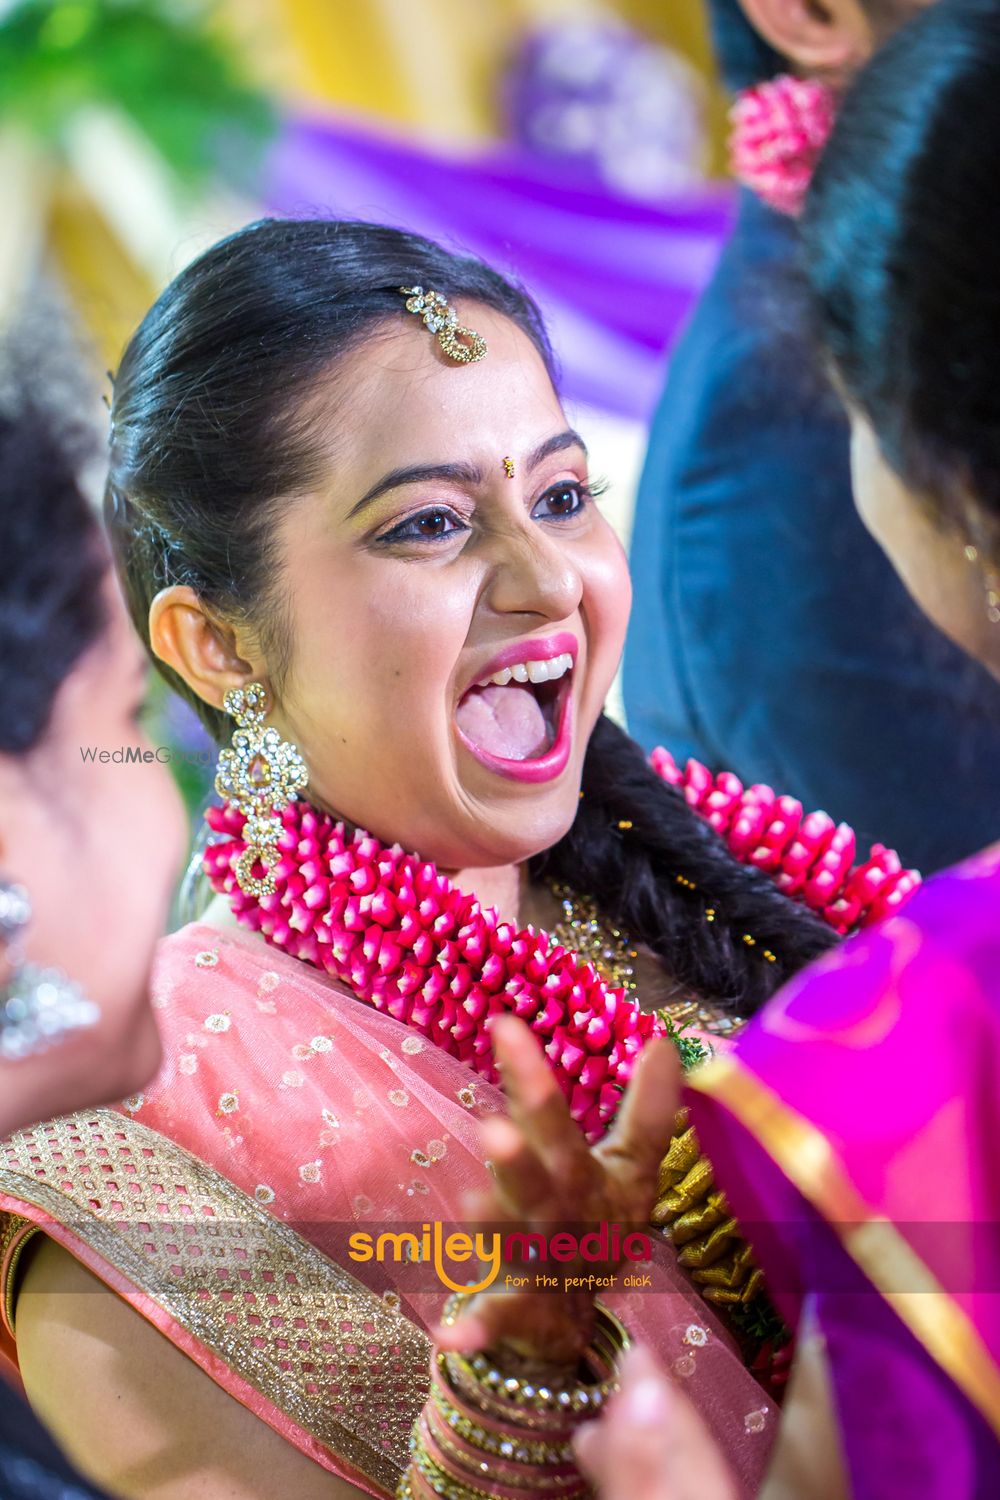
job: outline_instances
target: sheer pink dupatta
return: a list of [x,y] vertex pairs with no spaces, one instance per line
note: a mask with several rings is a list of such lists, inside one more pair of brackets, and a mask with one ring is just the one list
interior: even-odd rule
[[[165,1063],[152,1087],[123,1105],[125,1119],[155,1132],[219,1174],[262,1219],[283,1233],[284,1271],[271,1259],[271,1273],[296,1277],[296,1296],[307,1301],[322,1263],[338,1270],[342,1294],[373,1315],[395,1318],[397,1383],[391,1427],[384,1444],[388,1465],[401,1471],[407,1460],[400,1436],[423,1402],[423,1380],[408,1386],[402,1368],[427,1355],[426,1329],[439,1315],[445,1291],[432,1264],[356,1259],[359,1243],[351,1236],[420,1230],[441,1220],[447,1229],[461,1229],[463,1193],[482,1184],[487,1169],[479,1142],[478,1120],[503,1106],[502,1094],[404,1025],[361,1004],[350,992],[248,934],[195,924],[165,940],[157,962],[153,996],[164,1041]],[[292,1315],[282,1349],[261,1333],[261,1368],[248,1377],[244,1327],[229,1359],[217,1340],[206,1342],[190,1314],[159,1321],[147,1297],[133,1295],[119,1268],[88,1261],[222,1385],[318,1462],[376,1494],[386,1490],[386,1473],[367,1473],[353,1440],[342,1443],[316,1416],[332,1407],[362,1435],[385,1417],[386,1362],[375,1340],[367,1357],[364,1338],[352,1335],[350,1380],[344,1381],[344,1347],[325,1365],[313,1326],[305,1328],[308,1400],[293,1399],[268,1368],[302,1361]],[[706,1304],[687,1283],[667,1242],[654,1241],[654,1261],[625,1269],[650,1276],[650,1288],[610,1291],[605,1300],[685,1384],[750,1496],[757,1489],[770,1446],[777,1414]],[[466,1282],[479,1273],[472,1261],[449,1269]],[[30,1202],[9,1194],[5,1205],[31,1217]]]

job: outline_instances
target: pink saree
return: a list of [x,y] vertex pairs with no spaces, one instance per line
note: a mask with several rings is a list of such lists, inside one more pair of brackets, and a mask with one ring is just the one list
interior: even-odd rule
[[1000,1493],[1000,1014],[1000,844],[925,885],[903,914],[853,939],[796,978],[751,1022],[730,1056],[712,1061],[691,1078],[691,1113],[718,1177],[765,1271],[770,1292],[793,1324],[806,1308],[823,1329],[855,1500],[985,1500]]
[[[351,1235],[461,1228],[463,1193],[483,1182],[486,1170],[476,1122],[504,1105],[500,1092],[398,1021],[361,1004],[347,989],[242,931],[194,924],[162,943],[154,977],[153,995],[166,1057],[155,1084],[115,1112],[97,1110],[24,1132],[0,1148],[0,1208],[13,1215],[4,1284],[12,1288],[17,1251],[34,1225],[57,1239],[235,1397],[313,1460],[372,1495],[391,1495],[408,1461],[406,1441],[427,1389],[428,1327],[439,1315],[445,1290],[433,1266],[420,1262],[354,1258]],[[775,1426],[774,1406],[742,1364],[729,1336],[677,1267],[674,1249],[653,1235],[653,1261],[624,1269],[650,1275],[650,1287],[601,1293],[629,1328],[684,1380],[749,1496],[759,1485]],[[14,1354],[15,1308],[6,1298],[6,1338]],[[451,1276],[466,1282],[477,1274],[476,1263],[449,1267]]]

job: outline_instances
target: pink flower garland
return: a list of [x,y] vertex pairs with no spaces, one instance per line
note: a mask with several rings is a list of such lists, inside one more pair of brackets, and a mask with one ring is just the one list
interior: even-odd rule
[[[367,1003],[405,1023],[494,1083],[497,1077],[486,1022],[506,1010],[525,1019],[542,1041],[575,1119],[590,1141],[599,1139],[613,1119],[640,1050],[652,1036],[667,1034],[664,1022],[609,985],[594,966],[530,928],[520,930],[452,885],[431,863],[359,831],[348,839],[344,826],[301,800],[283,810],[273,895],[256,898],[241,891],[233,871],[244,849],[244,816],[229,804],[206,811],[207,823],[223,838],[207,847],[203,865],[213,890],[225,893],[239,922],[293,956],[331,974]],[[867,862],[852,868],[856,842],[851,829],[818,812],[803,817],[802,804],[760,785],[745,789],[732,773],[713,774],[693,759],[682,773],[667,750],[654,751],[652,765],[714,827],[737,858],[773,874],[779,889],[812,907],[841,934],[898,910],[921,882],[916,871],[903,871],[896,853],[876,844]]]
[[681,789],[689,805],[704,816],[736,858],[772,874],[779,889],[809,906],[842,935],[899,911],[922,883],[918,871],[903,869],[897,853],[880,844],[873,845],[868,859],[855,867],[856,837],[848,824],[837,824],[824,812],[804,814],[801,802],[787,796],[778,796],[766,784],[745,788],[736,776],[726,771],[715,776],[699,761],[689,760],[683,773],[667,750],[661,747],[652,752],[651,763],[663,780]]
[[742,92],[731,109],[730,161],[733,175],[777,211],[795,217],[801,213],[815,168],[835,123],[835,95],[827,84],[784,75]]
[[497,1078],[486,1021],[505,1010],[524,1018],[542,1041],[576,1120],[589,1140],[598,1140],[613,1119],[640,1050],[652,1036],[666,1034],[664,1023],[607,983],[593,966],[529,928],[520,930],[454,887],[432,864],[360,832],[348,839],[343,825],[299,800],[286,806],[274,870],[276,889],[271,896],[249,897],[238,887],[233,870],[244,849],[244,816],[228,805],[207,810],[207,822],[225,838],[206,849],[203,866],[214,890],[225,893],[238,920],[286,952],[332,974],[365,1001],[410,1026],[493,1083]]

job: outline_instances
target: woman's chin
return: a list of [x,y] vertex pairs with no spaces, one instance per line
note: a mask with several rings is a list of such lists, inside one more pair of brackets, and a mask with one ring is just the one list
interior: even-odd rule
[[567,834],[574,822],[579,802],[579,781],[556,791],[550,788],[547,795],[519,799],[515,806],[505,799],[505,806],[480,797],[474,800],[479,812],[467,837],[444,844],[438,839],[440,854],[432,857],[440,869],[483,868],[522,863],[551,848]]

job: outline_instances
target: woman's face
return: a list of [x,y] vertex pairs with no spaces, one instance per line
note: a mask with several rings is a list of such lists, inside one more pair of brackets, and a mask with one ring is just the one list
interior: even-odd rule
[[986,582],[977,558],[970,563],[959,535],[936,524],[927,500],[911,492],[884,458],[869,421],[855,410],[851,412],[852,436],[852,477],[856,506],[867,528],[886,553],[915,602],[944,634],[1000,677],[1000,627],[991,623],[987,617]]
[[312,418],[329,426],[329,483],[291,508],[278,534],[291,660],[272,721],[300,747],[310,768],[309,798],[388,841],[397,841],[450,869],[507,863],[548,847],[565,833],[576,814],[584,752],[620,659],[631,590],[622,549],[588,493],[586,451],[569,426],[538,352],[511,321],[477,304],[458,305],[459,318],[487,338],[486,359],[464,367],[447,360],[417,318],[406,318],[356,349],[318,393]]
[[[186,820],[168,769],[158,761],[137,717],[144,698],[146,666],[111,574],[105,588],[108,624],[59,689],[45,738],[27,757],[0,757],[0,878],[23,884],[34,909],[24,944],[29,961],[64,970],[102,1010],[101,1022],[40,1056],[2,1066],[0,1128],[7,1130],[19,1121],[6,1118],[18,1082],[28,1089],[31,1119],[127,1095],[152,1077],[159,1059],[159,1044],[147,988],[154,944],[165,929],[172,889],[186,842]],[[131,747],[153,754],[150,762],[124,763],[123,751]],[[0,947],[0,982],[11,968]]]

